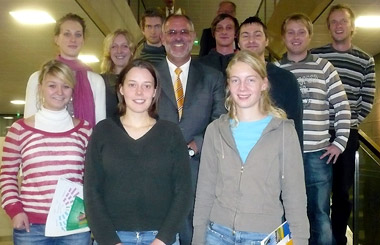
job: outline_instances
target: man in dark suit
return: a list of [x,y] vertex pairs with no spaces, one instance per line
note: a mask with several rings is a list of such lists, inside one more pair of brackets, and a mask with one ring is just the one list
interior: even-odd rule
[[[158,112],[160,119],[168,120],[178,124],[188,145],[192,175],[192,179],[193,193],[188,193],[194,196],[199,166],[200,152],[202,146],[204,133],[206,128],[210,122],[226,112],[224,106],[224,89],[225,83],[222,73],[212,68],[203,65],[197,61],[191,60],[191,50],[196,36],[193,23],[186,15],[171,15],[164,21],[163,28],[162,42],[165,47],[167,55],[165,60],[156,66],[159,76],[161,82],[162,90],[159,101]],[[186,227],[180,231],[180,237],[181,245],[191,243],[192,233],[192,220],[193,212],[191,211],[185,225]],[[183,89],[182,98],[177,93],[178,89],[177,84],[180,80],[181,86],[180,90]]]

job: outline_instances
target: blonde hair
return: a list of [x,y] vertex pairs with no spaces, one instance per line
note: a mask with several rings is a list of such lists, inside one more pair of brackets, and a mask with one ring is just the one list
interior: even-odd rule
[[[233,120],[235,126],[240,122],[238,121],[236,105],[231,95],[229,87],[231,73],[232,66],[239,62],[242,62],[246,64],[252,69],[259,74],[259,76],[263,79],[267,77],[266,67],[264,62],[254,53],[248,50],[241,50],[236,54],[229,63],[226,70],[227,76],[227,80],[226,97],[225,106],[228,111],[229,118]],[[269,114],[275,117],[282,118],[286,118],[286,113],[281,109],[275,106],[272,101],[269,94],[270,84],[268,83],[267,89],[261,92],[261,96],[259,102],[259,109],[261,113],[265,114]]]
[[115,66],[111,58],[110,54],[110,50],[114,40],[118,35],[123,35],[128,43],[129,49],[131,53],[130,60],[132,60],[133,54],[135,50],[135,46],[131,35],[127,30],[123,29],[117,29],[117,30],[107,35],[104,40],[103,45],[103,59],[101,65],[101,73],[112,73]]
[[[38,79],[38,82],[41,87],[46,76],[49,75],[56,77],[64,81],[70,88],[74,89],[74,88],[76,81],[73,73],[71,69],[65,64],[59,61],[55,60],[50,60],[42,65]],[[37,102],[38,100],[37,109],[38,107],[39,109],[42,104],[43,97],[42,96],[41,91],[39,91],[38,97]]]

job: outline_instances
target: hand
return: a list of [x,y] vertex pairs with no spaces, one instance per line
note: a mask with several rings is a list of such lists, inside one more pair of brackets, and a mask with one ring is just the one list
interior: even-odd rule
[[85,213],[80,212],[80,215],[77,217],[79,222],[85,220],[86,220],[86,216]]
[[165,243],[160,240],[156,238],[156,240],[155,238],[151,244],[152,245],[165,245]]
[[332,144],[331,144],[327,147],[326,148],[326,152],[319,158],[322,159],[327,156],[329,156],[327,162],[328,165],[333,159],[333,164],[335,164],[337,160],[338,157],[342,152],[338,147]]
[[27,215],[23,212],[22,212],[13,217],[12,221],[14,230],[15,229],[21,230],[25,229],[28,232],[30,232],[30,227]]
[[115,245],[124,245],[122,243],[118,243]]
[[192,142],[188,143],[188,147],[189,147],[194,150],[194,153],[197,154],[198,152],[198,148],[195,142],[196,141],[190,141]]

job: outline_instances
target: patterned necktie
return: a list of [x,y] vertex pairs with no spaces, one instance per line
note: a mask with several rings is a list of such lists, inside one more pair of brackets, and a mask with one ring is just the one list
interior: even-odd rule
[[180,73],[181,75],[182,71],[180,68],[176,68],[175,70],[176,76],[177,74],[176,80],[174,84],[174,90],[177,104],[179,117],[179,120],[181,120],[183,110],[184,98],[184,93],[181,80],[180,77]]

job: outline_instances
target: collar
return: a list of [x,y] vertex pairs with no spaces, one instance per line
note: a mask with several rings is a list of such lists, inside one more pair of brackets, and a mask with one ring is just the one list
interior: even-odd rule
[[313,60],[313,55],[309,52],[311,51],[307,51],[307,55],[304,59],[297,62],[293,61],[288,59],[288,53],[285,53],[281,59],[281,63],[284,64],[291,63],[308,62],[314,61]]
[[[186,63],[179,67],[182,71],[182,74],[187,74],[189,70],[191,60],[191,56],[190,58]],[[176,65],[171,62],[168,58],[167,56],[166,59],[169,67],[169,69],[171,73],[173,72],[174,74],[174,70],[178,67]]]

